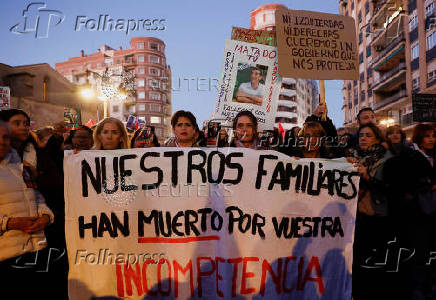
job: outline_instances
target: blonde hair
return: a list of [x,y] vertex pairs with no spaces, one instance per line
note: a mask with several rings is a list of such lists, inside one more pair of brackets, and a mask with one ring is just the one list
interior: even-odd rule
[[99,136],[101,133],[105,124],[110,123],[116,124],[119,130],[120,130],[121,136],[122,141],[120,143],[118,149],[125,149],[129,148],[128,145],[128,135],[125,127],[123,123],[119,120],[115,118],[111,117],[107,117],[99,122],[96,127],[93,134],[94,145],[93,149],[100,150],[102,149],[102,145]]

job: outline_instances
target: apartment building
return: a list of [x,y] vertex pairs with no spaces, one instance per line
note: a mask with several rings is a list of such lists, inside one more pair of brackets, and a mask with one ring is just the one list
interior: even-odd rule
[[96,90],[101,90],[99,83],[99,77],[96,73],[102,75],[105,71],[109,71],[111,80],[115,85],[120,83],[123,79],[122,74],[132,74],[135,78],[134,88],[136,95],[123,99],[113,97],[109,99],[108,115],[119,119],[125,122],[129,115],[137,116],[148,124],[155,126],[157,135],[160,141],[171,135],[171,127],[170,123],[171,111],[171,68],[166,64],[165,43],[160,39],[148,37],[135,37],[130,40],[130,49],[122,49],[116,50],[106,45],[102,46],[96,53],[86,54],[82,49],[80,57],[73,57],[63,62],[56,63],[55,69],[72,82],[80,85],[89,84]]
[[409,135],[414,125],[412,114],[412,93],[425,93],[432,94],[436,92],[436,40],[434,6],[434,0],[339,0],[340,14],[354,17],[358,36],[359,52],[359,81],[345,80],[343,84],[343,96],[344,126],[353,129],[357,127],[356,117],[359,110],[363,107],[371,107],[375,110],[378,122],[383,125],[385,120],[390,119],[402,126]]

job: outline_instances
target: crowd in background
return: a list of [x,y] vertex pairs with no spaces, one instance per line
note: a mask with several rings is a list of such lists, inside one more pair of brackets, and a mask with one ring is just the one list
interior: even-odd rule
[[[320,105],[302,126],[285,131],[276,130],[259,132],[256,117],[249,111],[241,111],[235,117],[231,128],[214,121],[200,130],[194,115],[188,111],[178,111],[172,116],[171,123],[174,135],[161,145],[152,126],[144,126],[130,133],[119,119],[106,118],[90,129],[83,125],[68,131],[63,122],[35,130],[30,130],[30,118],[25,111],[14,109],[0,111],[0,273],[10,284],[16,280],[25,281],[29,288],[17,292],[24,293],[30,292],[33,298],[37,289],[49,300],[50,289],[42,289],[35,277],[42,278],[63,289],[63,295],[56,289],[55,299],[68,299],[66,290],[68,266],[66,255],[61,256],[50,272],[38,273],[14,267],[19,260],[28,261],[33,252],[44,249],[65,249],[63,160],[64,150],[82,151],[95,149],[102,150],[155,147],[241,147],[259,150],[276,150],[296,159],[307,158],[337,159],[343,157],[355,166],[360,178],[360,183],[355,228],[353,259],[353,299],[436,299],[436,261],[431,262],[429,255],[436,250],[436,175],[435,124],[418,124],[414,127],[412,136],[408,138],[400,126],[396,125],[383,129],[377,126],[375,112],[370,108],[364,108],[358,113],[358,132],[349,132],[343,128],[336,129],[331,119],[322,117],[326,114],[326,108]],[[414,255],[404,263],[397,272],[389,272],[384,268],[366,268],[369,258],[374,257],[374,249],[381,249],[382,256],[393,240],[402,248],[414,250]]]

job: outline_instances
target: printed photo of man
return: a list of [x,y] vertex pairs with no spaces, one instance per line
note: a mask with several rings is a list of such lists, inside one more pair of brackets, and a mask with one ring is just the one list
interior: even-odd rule
[[258,105],[262,105],[263,98],[264,92],[264,84],[260,83],[263,78],[260,69],[256,67],[251,67],[250,82],[241,83],[236,94],[236,102],[244,103],[248,103]]

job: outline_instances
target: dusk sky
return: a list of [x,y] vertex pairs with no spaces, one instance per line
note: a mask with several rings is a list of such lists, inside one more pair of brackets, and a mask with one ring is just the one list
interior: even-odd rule
[[[82,49],[88,54],[93,53],[104,44],[117,49],[121,46],[125,49],[130,47],[129,42],[132,37],[149,36],[160,38],[166,43],[166,59],[172,70],[172,78],[173,88],[181,91],[172,91],[173,112],[180,109],[190,110],[196,115],[199,125],[204,120],[209,119],[216,100],[215,80],[211,80],[213,86],[209,87],[206,80],[201,81],[200,91],[197,90],[197,80],[190,80],[189,90],[187,78],[219,78],[224,51],[225,40],[230,38],[232,26],[250,28],[250,12],[260,6],[269,3],[280,3],[292,9],[310,10],[338,14],[339,0],[298,0],[278,1],[244,0],[232,1],[228,0],[214,1],[186,0],[182,1],[158,0],[160,1],[134,0],[117,1],[113,0],[38,1],[46,3],[46,9],[61,11],[66,18],[59,25],[49,27],[48,38],[35,38],[35,33],[23,34],[15,34],[9,31],[11,27],[23,21],[22,12],[33,1],[13,0],[3,0],[0,24],[2,43],[0,50],[0,62],[12,66],[41,63],[49,63],[53,68],[56,62],[64,61],[71,57],[79,56]],[[108,15],[114,19],[164,19],[165,31],[147,31],[142,29],[128,34],[116,31],[90,31],[83,28],[79,31],[75,31],[76,18],[81,15],[86,19],[98,19],[99,15]],[[326,99],[330,116],[338,128],[343,122],[342,99],[342,81],[326,81]]]

